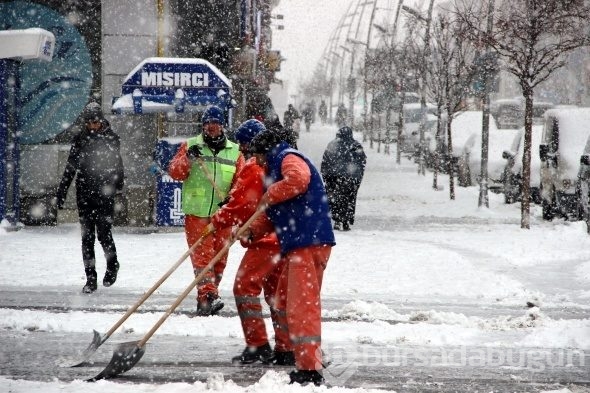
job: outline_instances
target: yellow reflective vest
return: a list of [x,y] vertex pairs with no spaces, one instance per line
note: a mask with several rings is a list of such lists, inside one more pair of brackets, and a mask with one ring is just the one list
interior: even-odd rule
[[[187,149],[194,145],[198,145],[202,153],[201,157],[193,162],[191,168],[188,178],[183,181],[182,192],[182,208],[184,213],[199,217],[211,217],[219,207],[219,203],[226,197],[229,192],[236,169],[236,165],[240,152],[237,144],[228,140],[227,139],[225,148],[220,151],[215,156],[211,149],[204,142],[202,134],[187,140]],[[214,182],[222,195],[217,192],[210,182]]]

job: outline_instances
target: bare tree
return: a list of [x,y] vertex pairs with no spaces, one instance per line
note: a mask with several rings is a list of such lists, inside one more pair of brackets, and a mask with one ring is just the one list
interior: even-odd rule
[[589,45],[588,24],[590,17],[590,9],[583,0],[502,0],[495,11],[493,28],[491,34],[487,34],[482,22],[483,9],[480,0],[456,0],[457,15],[467,28],[465,32],[472,41],[485,43],[498,52],[505,64],[505,69],[517,78],[525,101],[525,126],[523,164],[523,183],[521,213],[521,228],[530,229],[530,173],[533,97],[535,87],[549,78],[551,74],[565,64],[567,53],[579,47]]
[[[429,87],[436,103],[439,120],[437,126],[433,188],[437,189],[437,179],[441,141],[446,130],[447,153],[449,173],[449,195],[451,200],[455,199],[454,177],[453,173],[452,126],[452,121],[457,114],[464,110],[465,99],[469,96],[471,83],[474,79],[474,69],[473,64],[476,54],[476,49],[460,36],[461,29],[450,13],[440,12],[436,18],[433,24]],[[446,112],[446,123],[442,123],[443,111]]]

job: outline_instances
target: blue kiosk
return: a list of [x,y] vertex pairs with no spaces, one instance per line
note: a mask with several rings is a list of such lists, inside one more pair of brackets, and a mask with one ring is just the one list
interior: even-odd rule
[[[226,126],[231,123],[231,108],[235,106],[231,94],[231,81],[218,69],[206,60],[195,58],[173,58],[155,57],[145,59],[128,74],[122,85],[122,96],[113,98],[112,112],[117,114],[176,113],[194,112],[200,113],[213,104],[219,106],[226,114]],[[157,226],[184,226],[184,218],[181,205],[181,191],[182,183],[174,180],[166,172],[169,163],[178,150],[181,141],[176,138],[159,137],[156,143],[153,168],[157,178],[157,190],[155,220]]]
[[14,230],[19,228],[19,164],[20,152],[19,147],[22,130],[19,110],[21,106],[19,89],[21,85],[20,64],[22,60],[36,59],[48,61],[52,61],[55,44],[55,38],[52,32],[39,28],[31,28],[19,30],[0,30],[0,222],[5,220],[10,224],[6,228]]

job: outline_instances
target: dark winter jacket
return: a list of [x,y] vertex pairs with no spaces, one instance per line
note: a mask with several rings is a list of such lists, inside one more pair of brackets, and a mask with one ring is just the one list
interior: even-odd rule
[[362,145],[353,138],[352,129],[346,126],[339,129],[337,133],[336,138],[329,143],[324,153],[321,165],[321,173],[324,178],[329,177],[336,176],[352,178],[361,181],[363,176],[366,163],[366,157]]
[[294,108],[292,104],[289,104],[287,111],[284,112],[283,123],[285,128],[289,128],[289,129],[293,128],[293,125],[296,119],[300,119],[300,115],[298,111]]
[[124,179],[124,171],[122,159],[120,152],[120,137],[112,131],[108,122],[103,119],[103,125],[100,131],[94,132],[85,128],[73,138],[68,160],[57,193],[57,201],[58,207],[62,207],[72,180],[76,177],[76,197],[79,210],[89,206],[99,206],[105,204],[112,205],[115,193],[123,189]]

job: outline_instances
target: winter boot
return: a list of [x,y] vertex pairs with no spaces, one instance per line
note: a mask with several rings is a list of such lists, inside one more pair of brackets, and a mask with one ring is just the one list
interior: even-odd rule
[[88,294],[92,293],[97,290],[97,275],[96,271],[94,267],[89,267],[91,268],[85,268],[86,278],[87,276],[87,281],[85,285],[82,290],[82,292]]
[[197,316],[208,316],[217,314],[224,306],[224,304],[218,296],[212,293],[207,293],[205,302],[198,302],[197,309]]
[[336,230],[342,230],[342,224],[339,222],[334,222],[334,224],[333,229]]
[[105,287],[109,287],[114,284],[117,278],[117,274],[119,269],[119,265],[118,261],[113,263],[107,264],[107,269],[104,276],[103,280],[103,284]]
[[297,370],[293,371],[289,374],[290,380],[290,384],[297,383],[303,386],[307,385],[312,382],[314,385],[319,386],[325,383],[324,377],[318,371],[314,370]]
[[295,361],[294,352],[292,351],[275,351],[272,358],[269,363],[273,365],[282,366],[293,366],[295,365]]
[[342,230],[345,231],[350,231],[351,228],[350,227],[349,223],[345,222],[344,222],[342,226]]
[[264,363],[269,363],[273,356],[273,352],[269,344],[267,343],[263,345],[258,347],[253,347],[247,346],[244,350],[241,355],[232,358],[232,363],[248,364],[253,363],[257,361]]

